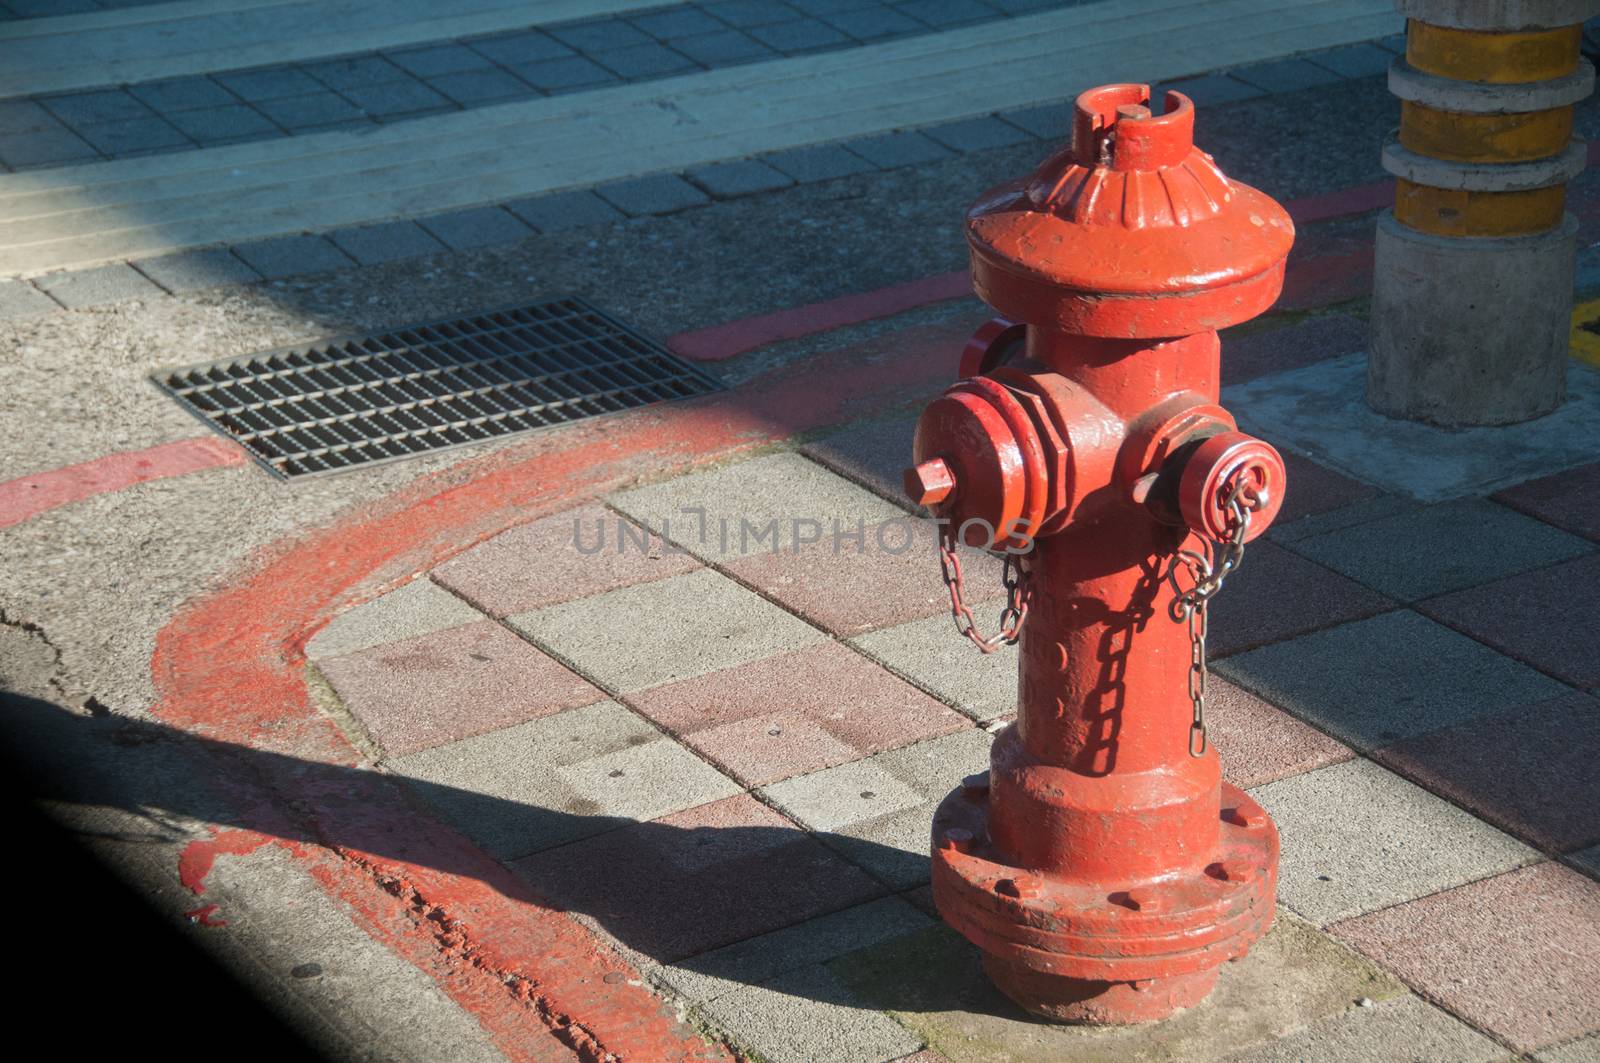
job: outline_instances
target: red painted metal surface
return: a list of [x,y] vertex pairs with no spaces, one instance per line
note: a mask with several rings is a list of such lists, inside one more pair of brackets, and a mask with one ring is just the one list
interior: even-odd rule
[[1079,97],[1072,145],[1025,179],[986,193],[967,217],[975,288],[1005,317],[980,332],[961,357],[968,375],[927,408],[918,426],[908,490],[972,545],[1019,550],[1028,545],[1029,615],[1020,637],[1019,720],[996,739],[989,776],[970,779],[942,803],[933,826],[933,895],[944,918],[981,948],[992,980],[1034,1013],[1065,1021],[1125,1023],[1157,1019],[1205,998],[1223,962],[1241,956],[1271,925],[1279,841],[1272,821],[1251,798],[1222,781],[1215,752],[1190,750],[1192,633],[1175,608],[1177,554],[1231,534],[1227,497],[1242,486],[1254,505],[1249,535],[1265,530],[1283,499],[1284,463],[1271,447],[1242,433],[1219,405],[1219,329],[1262,313],[1279,294],[1294,225],[1274,200],[1229,178],[1192,143],[1193,106],[1176,92],[1154,116],[1147,86],[1112,84]]

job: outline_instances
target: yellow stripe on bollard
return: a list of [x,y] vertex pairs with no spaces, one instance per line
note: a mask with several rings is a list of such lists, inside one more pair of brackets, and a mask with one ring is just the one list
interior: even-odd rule
[[1472,31],[1434,25],[1408,19],[1406,61],[1413,67],[1426,73],[1457,80],[1499,84],[1544,81],[1568,75],[1578,67],[1582,30],[1581,24],[1546,30],[1526,32]]
[[1435,158],[1465,162],[1514,162],[1551,157],[1566,148],[1572,135],[1574,109],[1570,106],[1534,112],[1507,114],[1475,114],[1438,110],[1409,101],[1401,101],[1400,145],[1408,150]]
[[1573,310],[1571,319],[1570,352],[1573,357],[1600,369],[1600,330],[1600,299],[1598,299],[1576,305]]
[[1451,237],[1496,237],[1526,235],[1549,231],[1562,221],[1566,186],[1560,185],[1526,191],[1492,192],[1433,188],[1402,179],[1397,181],[1395,219],[1418,232]]

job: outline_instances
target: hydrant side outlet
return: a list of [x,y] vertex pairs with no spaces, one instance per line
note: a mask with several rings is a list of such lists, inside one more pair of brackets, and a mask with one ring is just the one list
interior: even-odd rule
[[[961,356],[962,378],[926,409],[918,425],[907,491],[947,523],[947,571],[957,541],[1008,553],[1006,641],[1020,639],[1019,717],[997,737],[985,785],[968,780],[941,804],[932,829],[934,897],[944,919],[980,947],[989,977],[1025,1009],[1062,1021],[1125,1023],[1159,1019],[1206,997],[1223,962],[1240,957],[1269,927],[1275,907],[1277,828],[1256,802],[1224,781],[1203,733],[1205,604],[1283,502],[1283,460],[1270,445],[1242,433],[1218,403],[1219,328],[1259,315],[1277,298],[1294,227],[1272,199],[1231,179],[1191,142],[1195,110],[1186,96],[1168,92],[1163,113],[1153,114],[1146,85],[1108,85],[1078,97],[1072,143],[1027,178],[987,192],[967,215],[975,288],[1003,316],[980,331]],[[961,625],[959,568],[951,587]]]

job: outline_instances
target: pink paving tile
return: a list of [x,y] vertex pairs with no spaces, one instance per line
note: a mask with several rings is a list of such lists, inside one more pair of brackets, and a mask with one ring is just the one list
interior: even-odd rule
[[1600,843],[1600,699],[1578,692],[1491,717],[1481,717],[1375,751],[1374,759],[1479,816],[1549,852],[1564,853]]
[[1225,779],[1243,788],[1253,787],[1350,759],[1355,755],[1346,745],[1214,674],[1208,680],[1206,713],[1208,738],[1217,749]]
[[1504,490],[1493,496],[1495,500],[1556,527],[1595,540],[1600,540],[1600,462],[1535,480]]
[[1364,349],[1368,335],[1367,325],[1362,319],[1343,314],[1331,314],[1301,320],[1293,324],[1275,327],[1277,323],[1271,319],[1248,326],[1237,335],[1235,329],[1224,332],[1222,339],[1221,371],[1223,384],[1230,385],[1302,367],[1323,360],[1351,354]]
[[606,694],[496,623],[481,621],[323,660],[317,665],[347,707],[387,755],[398,756],[603,700]]
[[746,786],[755,787],[969,727],[968,720],[840,643],[827,643],[647,690],[627,697],[631,705],[726,770]]
[[884,895],[883,887],[776,812],[748,795],[739,795],[524,858],[512,865],[538,892],[573,911],[586,914],[626,946],[665,964]]
[[[848,539],[836,550],[831,531],[822,533],[822,541],[799,548],[743,556],[725,566],[728,571],[766,596],[840,637],[847,637],[948,611],[949,601],[941,576],[932,523],[907,517],[865,527],[865,549]],[[970,603],[991,602],[1003,596],[1000,561],[984,552],[964,551],[962,561],[966,600]]]
[[902,473],[910,463],[914,431],[919,414],[912,412],[882,420],[860,423],[800,447],[801,452],[881,495],[899,503],[904,501]]
[[1332,933],[1401,977],[1425,997],[1525,1052],[1600,1030],[1600,944],[1600,885],[1558,864],[1541,863],[1452,889],[1331,926]]
[[1384,596],[1318,564],[1260,538],[1249,545],[1242,565],[1229,579],[1210,607],[1208,653],[1217,658],[1394,609],[1397,605]]
[[597,503],[515,527],[443,563],[431,572],[433,579],[493,616],[501,617],[676,575],[700,567],[700,562],[687,554],[663,549],[661,539]]
[[1600,584],[1600,553],[1591,555],[1428,600],[1418,605],[1420,611],[1545,672],[1582,688],[1600,687],[1600,621],[1593,601]]
[[1276,519],[1277,524],[1287,524],[1303,517],[1338,509],[1380,495],[1379,489],[1336,472],[1303,455],[1285,450],[1283,454],[1287,471],[1287,486],[1282,507]]

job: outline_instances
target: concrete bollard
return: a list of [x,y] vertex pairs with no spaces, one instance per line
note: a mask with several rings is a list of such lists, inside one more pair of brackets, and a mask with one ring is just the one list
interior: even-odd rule
[[1573,104],[1593,91],[1594,69],[1579,53],[1583,21],[1600,11],[1600,0],[1395,0],[1407,23],[1407,50],[1389,69],[1389,90],[1402,101],[1398,139],[1384,148],[1383,166],[1397,178],[1396,206],[1379,218],[1367,398],[1378,413],[1443,426],[1498,425],[1534,419],[1553,410],[1563,402],[1576,250],[1577,221],[1565,210],[1565,185],[1585,168],[1586,145],[1572,134]]

